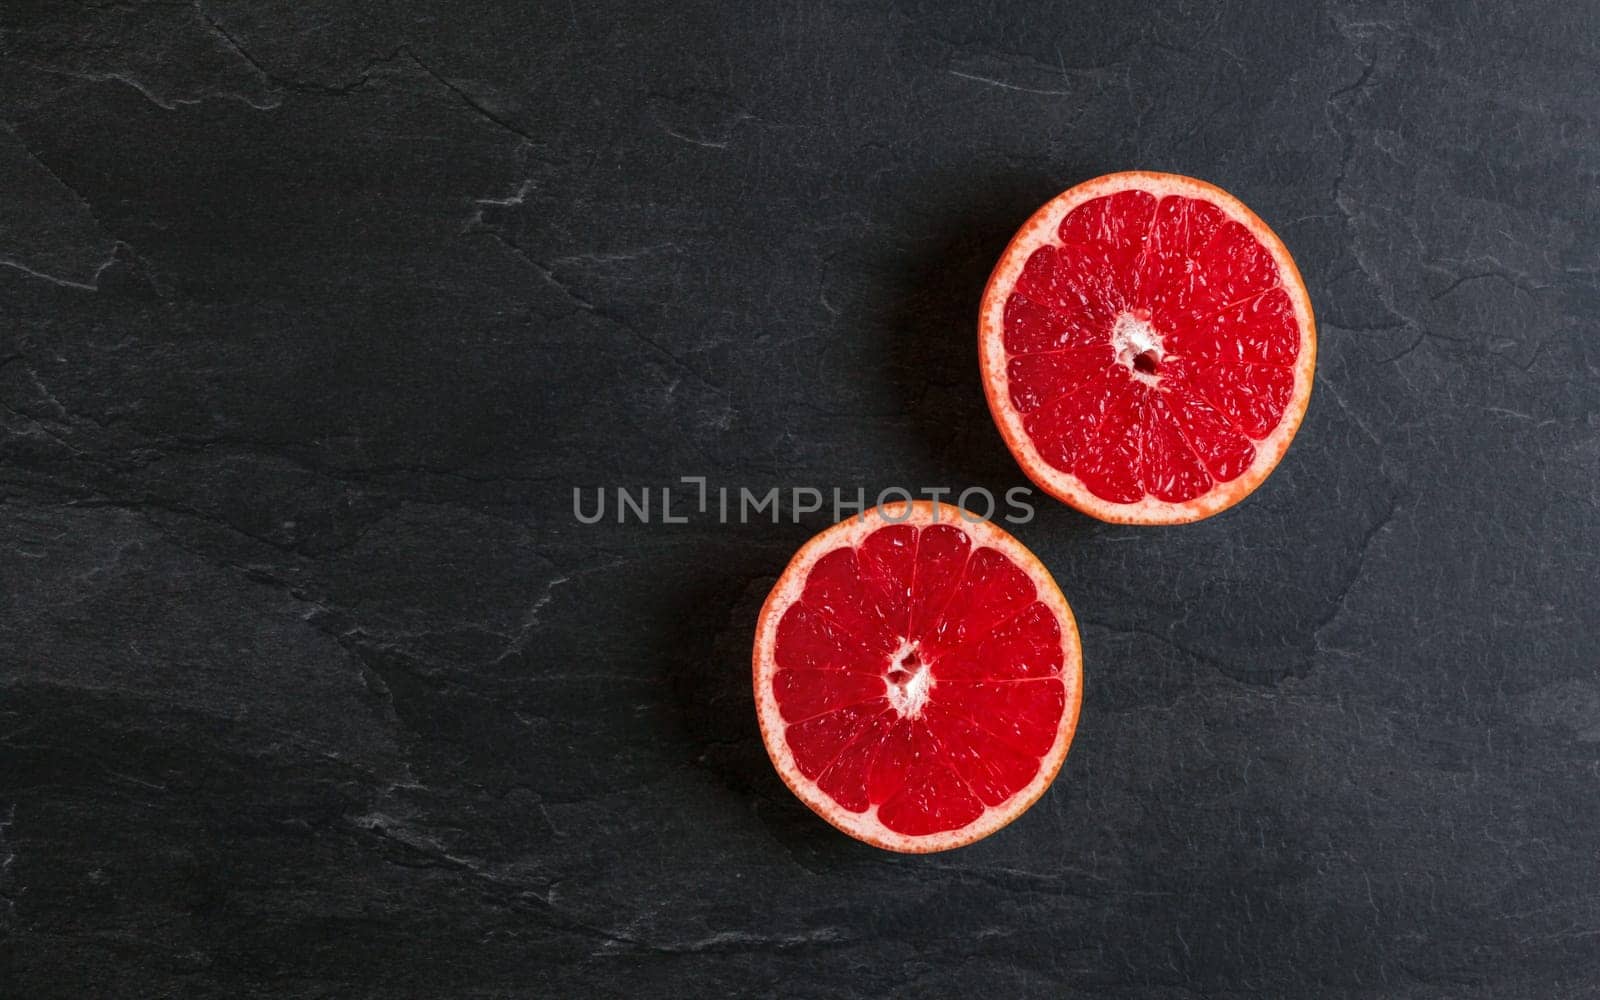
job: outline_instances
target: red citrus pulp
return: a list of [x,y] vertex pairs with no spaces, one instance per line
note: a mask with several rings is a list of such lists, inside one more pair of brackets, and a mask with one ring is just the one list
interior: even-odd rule
[[1257,488],[1281,459],[1304,415],[1312,385],[1316,344],[1310,300],[1291,257],[1277,236],[1238,199],[1205,182],[1170,174],[1131,172],[1106,175],[1074,187],[1046,204],[1022,227],[1002,256],[983,295],[979,325],[980,360],[986,395],[1000,431],[1025,472],[1045,491],[1095,517],[1114,522],[1160,524],[1198,520],[1227,508]]
[[753,677],[759,724],[773,764],[794,793],[828,822],[862,841],[891,850],[926,853],[965,845],[1008,824],[1039,797],[1060,768],[1075,728],[1081,692],[1081,652],[1073,614],[1048,572],[1030,552],[1006,532],[951,505],[895,504],[832,526],[801,548],[777,582],[760,613],[753,656]]

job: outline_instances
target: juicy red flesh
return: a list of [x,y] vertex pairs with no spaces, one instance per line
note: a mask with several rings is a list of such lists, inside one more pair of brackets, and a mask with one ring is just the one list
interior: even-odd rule
[[[1008,392],[1026,432],[1046,462],[1075,476],[1095,495],[1110,502],[1133,503],[1148,495],[1170,503],[1190,500],[1244,473],[1255,459],[1255,446],[1279,424],[1293,392],[1300,337],[1295,311],[1272,253],[1247,229],[1207,201],[1131,190],[1087,201],[1064,218],[1057,233],[1062,245],[1043,245],[1028,258],[1004,309]],[[1160,352],[1142,351],[1125,361],[1117,357],[1112,330],[1124,315],[1143,321],[1162,339]]]
[[[868,535],[859,545],[832,550],[814,563],[801,594],[780,619],[775,647],[774,697],[786,725],[785,738],[798,769],[843,808],[859,814],[876,805],[881,824],[903,835],[924,835],[963,828],[1031,783],[1054,743],[1066,703],[1060,623],[1049,606],[1038,600],[1033,580],[998,549],[974,546],[966,532],[952,524],[924,526],[890,525]],[[889,698],[889,688],[917,669],[929,673],[926,700],[905,714]]]

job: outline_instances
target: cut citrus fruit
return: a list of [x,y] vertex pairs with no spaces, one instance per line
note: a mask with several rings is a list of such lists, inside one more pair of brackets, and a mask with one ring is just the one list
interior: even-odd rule
[[1272,231],[1238,199],[1205,182],[1171,174],[1128,172],[1105,175],[1074,187],[1050,201],[1026,222],[1003,253],[984,292],[979,319],[980,363],[988,402],[1003,437],[1027,475],[1045,491],[1092,516],[1118,523],[1172,524],[1205,518],[1236,503],[1260,485],[1279,461],[1302,420],[1311,391],[1316,347],[1311,302],[1289,253]]
[[930,852],[964,846],[1015,820],[1042,794],[1061,766],[1075,727],[1081,695],[1081,650],[1071,608],[1042,564],[1010,534],[953,506],[920,502],[889,505],[827,528],[799,551],[775,585],[760,614],[753,654],[754,696],[763,739],[780,776],[803,802],[840,830],[877,847],[904,852]]

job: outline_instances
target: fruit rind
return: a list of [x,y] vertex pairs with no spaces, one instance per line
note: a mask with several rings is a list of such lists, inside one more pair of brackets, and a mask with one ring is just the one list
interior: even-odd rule
[[[996,832],[1021,815],[1045,792],[1061,768],[1075,732],[1082,697],[1082,655],[1079,634],[1073,612],[1047,569],[1028,549],[1006,531],[951,504],[917,501],[888,504],[838,523],[815,536],[798,551],[772,589],[759,614],[752,659],[752,675],[758,723],[768,754],[781,779],[802,802],[840,831],[878,848],[903,853],[930,853],[965,846]],[[784,737],[785,724],[773,693],[777,629],[784,612],[799,598],[812,567],[822,556],[845,545],[855,545],[871,533],[896,522],[921,528],[936,524],[956,525],[967,532],[975,546],[995,547],[1025,571],[1037,586],[1036,599],[1047,605],[1059,621],[1063,653],[1060,675],[1067,694],[1055,740],[1040,761],[1039,771],[1027,785],[1000,805],[987,808],[977,820],[959,829],[926,835],[905,835],[889,829],[876,819],[876,805],[861,813],[848,812],[800,772]]]
[[[1104,175],[1077,185],[1050,200],[1024,223],[1002,254],[988,281],[981,302],[978,326],[979,360],[985,394],[998,430],[1026,475],[1042,490],[1086,514],[1111,523],[1161,525],[1193,522],[1226,510],[1254,491],[1278,464],[1303,420],[1312,388],[1316,354],[1315,323],[1309,296],[1294,260],[1278,236],[1256,214],[1234,196],[1210,183],[1186,176],[1146,171],[1128,171]],[[1277,263],[1302,336],[1295,364],[1295,387],[1279,423],[1266,438],[1255,442],[1256,458],[1242,474],[1189,501],[1174,504],[1148,496],[1134,503],[1112,503],[1093,494],[1076,476],[1048,464],[1023,428],[1022,417],[1008,400],[1003,314],[1009,294],[1029,256],[1044,243],[1059,244],[1056,231],[1062,219],[1078,206],[1095,198],[1134,188],[1158,196],[1176,195],[1209,201],[1246,227],[1270,252]]]

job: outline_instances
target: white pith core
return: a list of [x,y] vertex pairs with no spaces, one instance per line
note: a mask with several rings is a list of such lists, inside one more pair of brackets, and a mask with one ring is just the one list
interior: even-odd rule
[[889,702],[901,718],[917,718],[927,701],[933,680],[928,664],[921,659],[916,643],[902,639],[901,645],[891,657],[890,666],[884,677]]
[[[1115,320],[1111,336],[1111,342],[1117,362],[1131,372],[1135,377],[1152,385],[1159,381],[1156,372],[1165,355],[1161,336],[1147,320],[1130,312],[1123,312]],[[1142,354],[1148,356],[1150,371],[1142,371],[1135,364]]]

